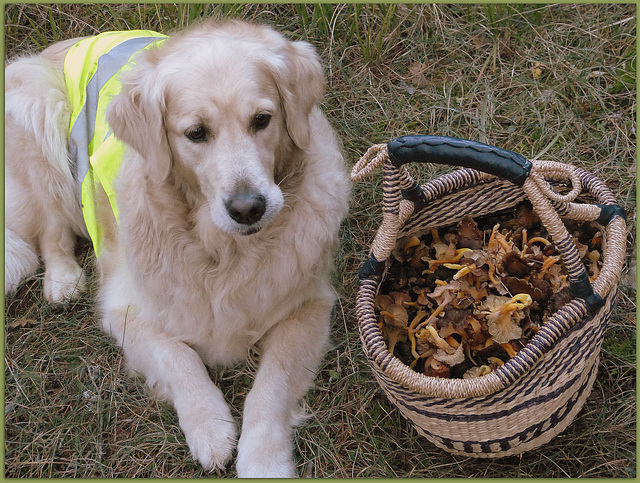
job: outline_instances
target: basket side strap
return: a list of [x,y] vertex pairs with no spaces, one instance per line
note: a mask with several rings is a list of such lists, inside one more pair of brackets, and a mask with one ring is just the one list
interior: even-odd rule
[[603,295],[594,291],[585,268],[581,260],[578,249],[559,216],[545,193],[543,193],[533,175],[525,181],[523,188],[533,207],[549,233],[556,247],[560,252],[569,275],[570,289],[573,296],[585,300],[589,313],[595,310],[603,304]]
[[570,202],[557,202],[552,200],[552,204],[560,216],[564,216],[573,220],[584,221],[595,221],[600,224],[606,226],[616,215],[626,220],[626,212],[619,204],[586,204]]
[[422,198],[426,201],[419,186],[408,173],[404,165],[399,168],[393,165],[387,155],[383,160],[383,194],[382,209],[383,219],[373,241],[370,256],[361,270],[359,275],[361,279],[373,275],[379,275],[383,272],[385,264],[395,246],[398,233],[406,220],[413,212],[415,208],[415,202],[404,199],[407,192],[417,201]]
[[[617,204],[611,192],[590,173],[580,168],[560,163],[536,160],[533,164],[532,171],[523,188],[562,255],[569,274],[572,296],[585,300],[590,313],[601,306],[603,298],[616,287],[624,262],[626,235],[625,210]],[[558,215],[581,221],[597,221],[605,226],[607,244],[604,249],[603,258],[603,265],[598,276],[591,282],[578,254],[576,247]],[[584,184],[604,203],[599,205],[582,204],[573,202]],[[547,179],[570,179],[572,188],[569,193],[562,195],[555,191]]]
[[624,265],[626,250],[626,245],[627,233],[625,220],[620,216],[615,216],[606,226],[606,238],[607,242],[604,248],[603,259],[604,263],[597,278],[593,282],[593,287],[596,292],[604,295],[616,289]]

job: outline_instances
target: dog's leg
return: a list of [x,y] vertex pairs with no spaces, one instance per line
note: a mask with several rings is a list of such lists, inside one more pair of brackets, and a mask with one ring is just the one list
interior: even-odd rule
[[119,274],[107,280],[101,291],[104,314],[102,322],[103,329],[112,335],[123,349],[129,367],[144,376],[147,384],[159,398],[168,400],[175,408],[189,448],[194,458],[207,470],[222,469],[230,459],[236,444],[237,434],[236,424],[219,388],[212,383],[206,368],[198,354],[185,343],[160,331],[155,323],[146,321],[126,302],[134,291],[122,282],[127,279]]
[[33,247],[12,230],[5,227],[5,295],[10,294],[16,291],[21,281],[27,277],[35,273],[38,268],[39,263],[39,259],[37,254]]
[[312,383],[321,360],[326,350],[329,328],[330,315],[335,296],[328,295],[306,304],[288,319],[277,324],[267,335],[263,343],[260,364],[253,387],[247,397],[244,408],[242,430],[238,446],[237,469],[238,477],[296,477],[292,451],[293,426],[300,413],[300,402]]
[[85,276],[75,258],[76,230],[82,225],[82,213],[75,196],[75,183],[68,166],[67,139],[69,120],[68,102],[62,73],[54,75],[51,67],[36,58],[27,58],[8,66],[7,81],[9,85],[6,96],[5,130],[7,134],[5,146],[5,205],[6,255],[5,274],[10,275],[9,290],[15,283],[18,275],[24,276],[38,268],[37,252],[45,262],[44,295],[49,302],[61,303],[80,296],[84,288]]
[[72,229],[65,226],[64,220],[52,221],[39,238],[41,252],[45,265],[44,292],[46,300],[56,303],[62,303],[80,296],[84,289],[85,283],[85,274],[83,270],[78,264],[74,254],[75,250],[76,236]]
[[[161,335],[146,333],[136,341],[125,342],[125,353],[129,355],[128,360],[133,369],[142,370],[147,380],[147,384],[161,397],[168,399],[177,411],[180,426],[185,435],[187,444],[193,457],[207,470],[223,469],[231,458],[236,442],[237,433],[235,422],[219,388],[214,385],[202,361],[195,351],[185,343]],[[135,355],[130,354],[135,351]]]

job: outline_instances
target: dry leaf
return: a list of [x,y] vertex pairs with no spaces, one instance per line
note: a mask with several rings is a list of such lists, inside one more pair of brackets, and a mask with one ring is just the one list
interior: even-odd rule
[[541,76],[543,72],[546,67],[543,63],[539,62],[535,62],[531,68],[534,79],[534,80],[538,80]]
[[428,82],[425,76],[425,73],[427,69],[427,65],[423,63],[414,63],[409,66],[409,73],[410,75],[408,80],[416,87],[424,87],[428,85]]
[[31,319],[22,318],[14,321],[8,324],[9,329],[10,328],[15,328],[22,327],[22,328],[30,326],[34,326],[38,324],[37,320]]

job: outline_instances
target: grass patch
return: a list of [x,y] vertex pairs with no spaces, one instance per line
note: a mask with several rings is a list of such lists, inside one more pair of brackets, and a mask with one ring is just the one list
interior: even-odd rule
[[[572,163],[588,169],[607,182],[629,215],[628,260],[624,270],[635,270],[636,142],[636,7],[623,4],[485,5],[179,4],[17,4],[5,6],[5,38],[7,57],[40,50],[54,41],[114,29],[147,28],[169,33],[206,17],[237,17],[273,25],[291,38],[309,41],[317,48],[326,66],[327,92],[322,105],[343,141],[347,162],[351,165],[372,145],[406,134],[423,133],[456,136],[495,144],[530,157]],[[296,434],[296,449],[301,475],[317,477],[636,477],[636,414],[635,279],[624,279],[603,347],[598,378],[583,410],[567,430],[538,451],[496,460],[479,460],[447,454],[420,437],[383,395],[364,360],[355,317],[356,276],[380,220],[380,176],[354,186],[351,213],[342,226],[340,249],[334,279],[341,296],[333,327],[333,346],[306,401],[313,416]],[[42,302],[41,274],[26,282],[5,307],[5,477],[205,477],[190,457],[174,412],[164,403],[156,402],[128,375],[119,350],[96,328],[92,286],[83,300],[59,309]],[[252,375],[252,365],[212,373],[238,418]],[[449,170],[445,167],[425,165],[411,168],[418,179],[427,180]],[[89,270],[93,261],[87,243],[78,252]]]

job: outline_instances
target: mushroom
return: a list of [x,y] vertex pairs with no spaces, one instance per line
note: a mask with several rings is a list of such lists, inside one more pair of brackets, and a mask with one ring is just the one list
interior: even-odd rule
[[436,324],[437,328],[440,330],[440,334],[443,338],[447,336],[443,334],[443,330],[450,326],[451,328],[446,331],[447,335],[458,332],[458,333],[462,334],[469,323],[469,319],[472,315],[474,309],[473,304],[473,300],[467,297],[459,298],[458,297],[464,294],[459,293],[457,297],[446,307],[443,314],[437,319]]
[[[557,293],[566,287],[569,287],[568,276],[562,273],[562,266],[556,263],[559,261],[554,258],[550,257],[543,263],[543,268],[540,273],[542,278],[550,283],[553,293]],[[546,264],[551,259],[553,263]]]
[[421,289],[418,294],[417,300],[417,304],[423,306],[431,305],[427,295],[427,289]]
[[589,277],[590,282],[593,282],[599,275],[600,271],[598,263],[601,257],[599,252],[596,250],[588,252],[587,257],[589,261],[589,269],[593,275]]
[[462,285],[464,293],[468,294],[475,303],[479,302],[487,297],[488,293],[485,284],[479,286],[475,286],[464,282],[464,284]]
[[384,332],[388,339],[389,352],[393,354],[396,343],[406,341],[408,336],[407,332],[408,314],[406,310],[402,305],[396,304],[391,304],[385,308],[387,309],[379,312],[383,318]]
[[446,364],[449,366],[454,366],[461,363],[465,360],[464,346],[460,343],[457,348],[453,354],[451,354],[445,350],[439,348],[436,353],[433,357],[437,360]]
[[467,344],[469,347],[474,346],[472,347],[484,346],[484,343],[489,339],[490,335],[486,327],[486,324],[482,324],[479,320],[472,316],[468,320],[469,324],[467,328],[468,337],[467,338]]
[[511,251],[516,247],[511,245],[510,245],[503,234],[499,232],[495,232],[495,238],[501,248],[507,253]]
[[468,248],[476,250],[482,248],[483,233],[478,228],[478,224],[468,215],[460,222],[459,229],[459,235],[458,246],[462,248]]
[[492,372],[492,368],[486,365],[479,366],[474,366],[464,373],[463,379],[470,379],[483,376],[488,374]]
[[397,327],[395,326],[387,326],[385,332],[387,339],[388,349],[391,354],[394,354],[395,347],[398,342],[403,342],[407,340],[408,336],[406,328]]
[[456,351],[448,344],[445,339],[441,338],[436,329],[431,324],[420,331],[418,335],[419,339],[432,342],[432,345],[434,345],[440,349],[448,353],[452,353]]
[[541,243],[545,245],[546,246],[551,245],[551,242],[544,238],[539,236],[537,237],[533,237],[529,239],[527,243],[528,245],[532,245],[534,243]]
[[540,220],[532,206],[529,202],[524,202],[517,207],[515,212],[514,219],[512,223],[515,226],[520,226],[525,228],[529,230],[540,224]]
[[426,316],[428,313],[420,309],[417,314],[414,318],[409,325],[407,330],[409,339],[411,343],[411,352],[415,359],[419,358],[417,350],[417,343],[415,335],[415,328]]
[[436,319],[449,303],[457,297],[456,291],[459,290],[459,284],[455,281],[450,284],[437,287],[433,293],[429,294],[430,297],[435,299],[438,305],[427,320],[421,323],[416,329],[424,325],[427,325],[435,323]]
[[402,326],[406,327],[408,322],[408,314],[406,308],[401,305],[393,303],[387,306],[385,310],[381,311],[380,314],[384,316],[384,320],[385,324],[390,325]]
[[487,249],[493,251],[497,252],[498,251],[500,246],[497,240],[496,241],[496,237],[497,229],[498,231],[500,225],[496,223],[493,227],[490,237],[487,243]]
[[506,277],[502,280],[510,293],[526,293],[531,295],[532,299],[539,302],[547,300],[552,294],[551,284],[541,279],[534,277],[527,277],[528,280],[512,277]]
[[518,323],[525,315],[520,311],[534,302],[529,294],[518,294],[510,299],[500,296],[489,296],[484,304],[481,308],[480,314],[484,315],[487,322],[489,332],[496,343],[506,343],[511,340],[520,338],[523,330],[519,327]]
[[375,298],[374,302],[376,307],[380,309],[380,310],[384,310],[390,305],[394,303],[394,299],[392,296],[385,294],[378,294]]
[[436,358],[432,356],[427,359],[425,363],[424,374],[428,376],[435,377],[448,378],[450,375],[450,367],[447,365],[435,359]]
[[442,242],[438,242],[433,245],[435,252],[435,260],[431,261],[430,260],[430,264],[439,261],[442,263],[452,260],[455,256],[455,250],[456,252],[455,244],[446,244]]
[[409,294],[405,292],[390,292],[389,294],[393,299],[395,304],[403,306],[403,307],[412,306],[416,304],[414,301],[413,303]]
[[392,251],[394,258],[401,263],[405,262],[406,259],[409,253],[410,248],[420,245],[420,240],[415,236],[402,237],[404,238],[399,239],[396,245]]
[[501,266],[502,270],[510,275],[510,276],[518,278],[523,278],[528,275],[530,275],[533,269],[526,259],[521,256],[520,254],[513,250],[503,256]]
[[489,270],[488,271],[488,276],[492,286],[497,287],[501,285],[500,280],[496,278],[496,268],[494,264],[490,261],[488,261]]
[[410,262],[411,267],[417,270],[422,270],[424,267],[424,258],[428,258],[430,250],[430,247],[426,246],[426,245],[422,243],[417,247],[416,247],[413,255]]
[[506,351],[510,358],[512,358],[516,356],[517,352],[516,350],[510,342],[504,342],[506,343],[501,343],[500,346]]
[[414,247],[420,245],[420,240],[414,235],[415,236],[406,237],[403,239],[403,243],[401,244],[401,248],[405,253],[409,248]]
[[472,250],[468,248],[455,249],[455,244],[451,243],[444,249],[445,244],[437,244],[436,248],[436,259],[424,259],[422,260],[427,261],[432,269],[440,265],[452,264],[457,262],[468,252],[472,252]]
[[477,268],[474,263],[470,265],[450,264],[443,264],[448,268],[454,268],[458,270],[453,276],[453,280],[458,280],[468,274],[472,272],[473,269]]
[[[458,332],[454,332],[454,333],[445,337],[441,334],[440,333],[441,337],[445,338],[446,342],[457,351],[459,347],[460,346],[464,344],[460,343],[464,340],[463,334],[462,334]],[[453,334],[457,334],[461,341],[460,341],[455,337],[453,337]]]
[[589,243],[589,246],[591,250],[601,250],[602,248],[603,240],[602,233],[601,231],[597,231],[592,238]]

